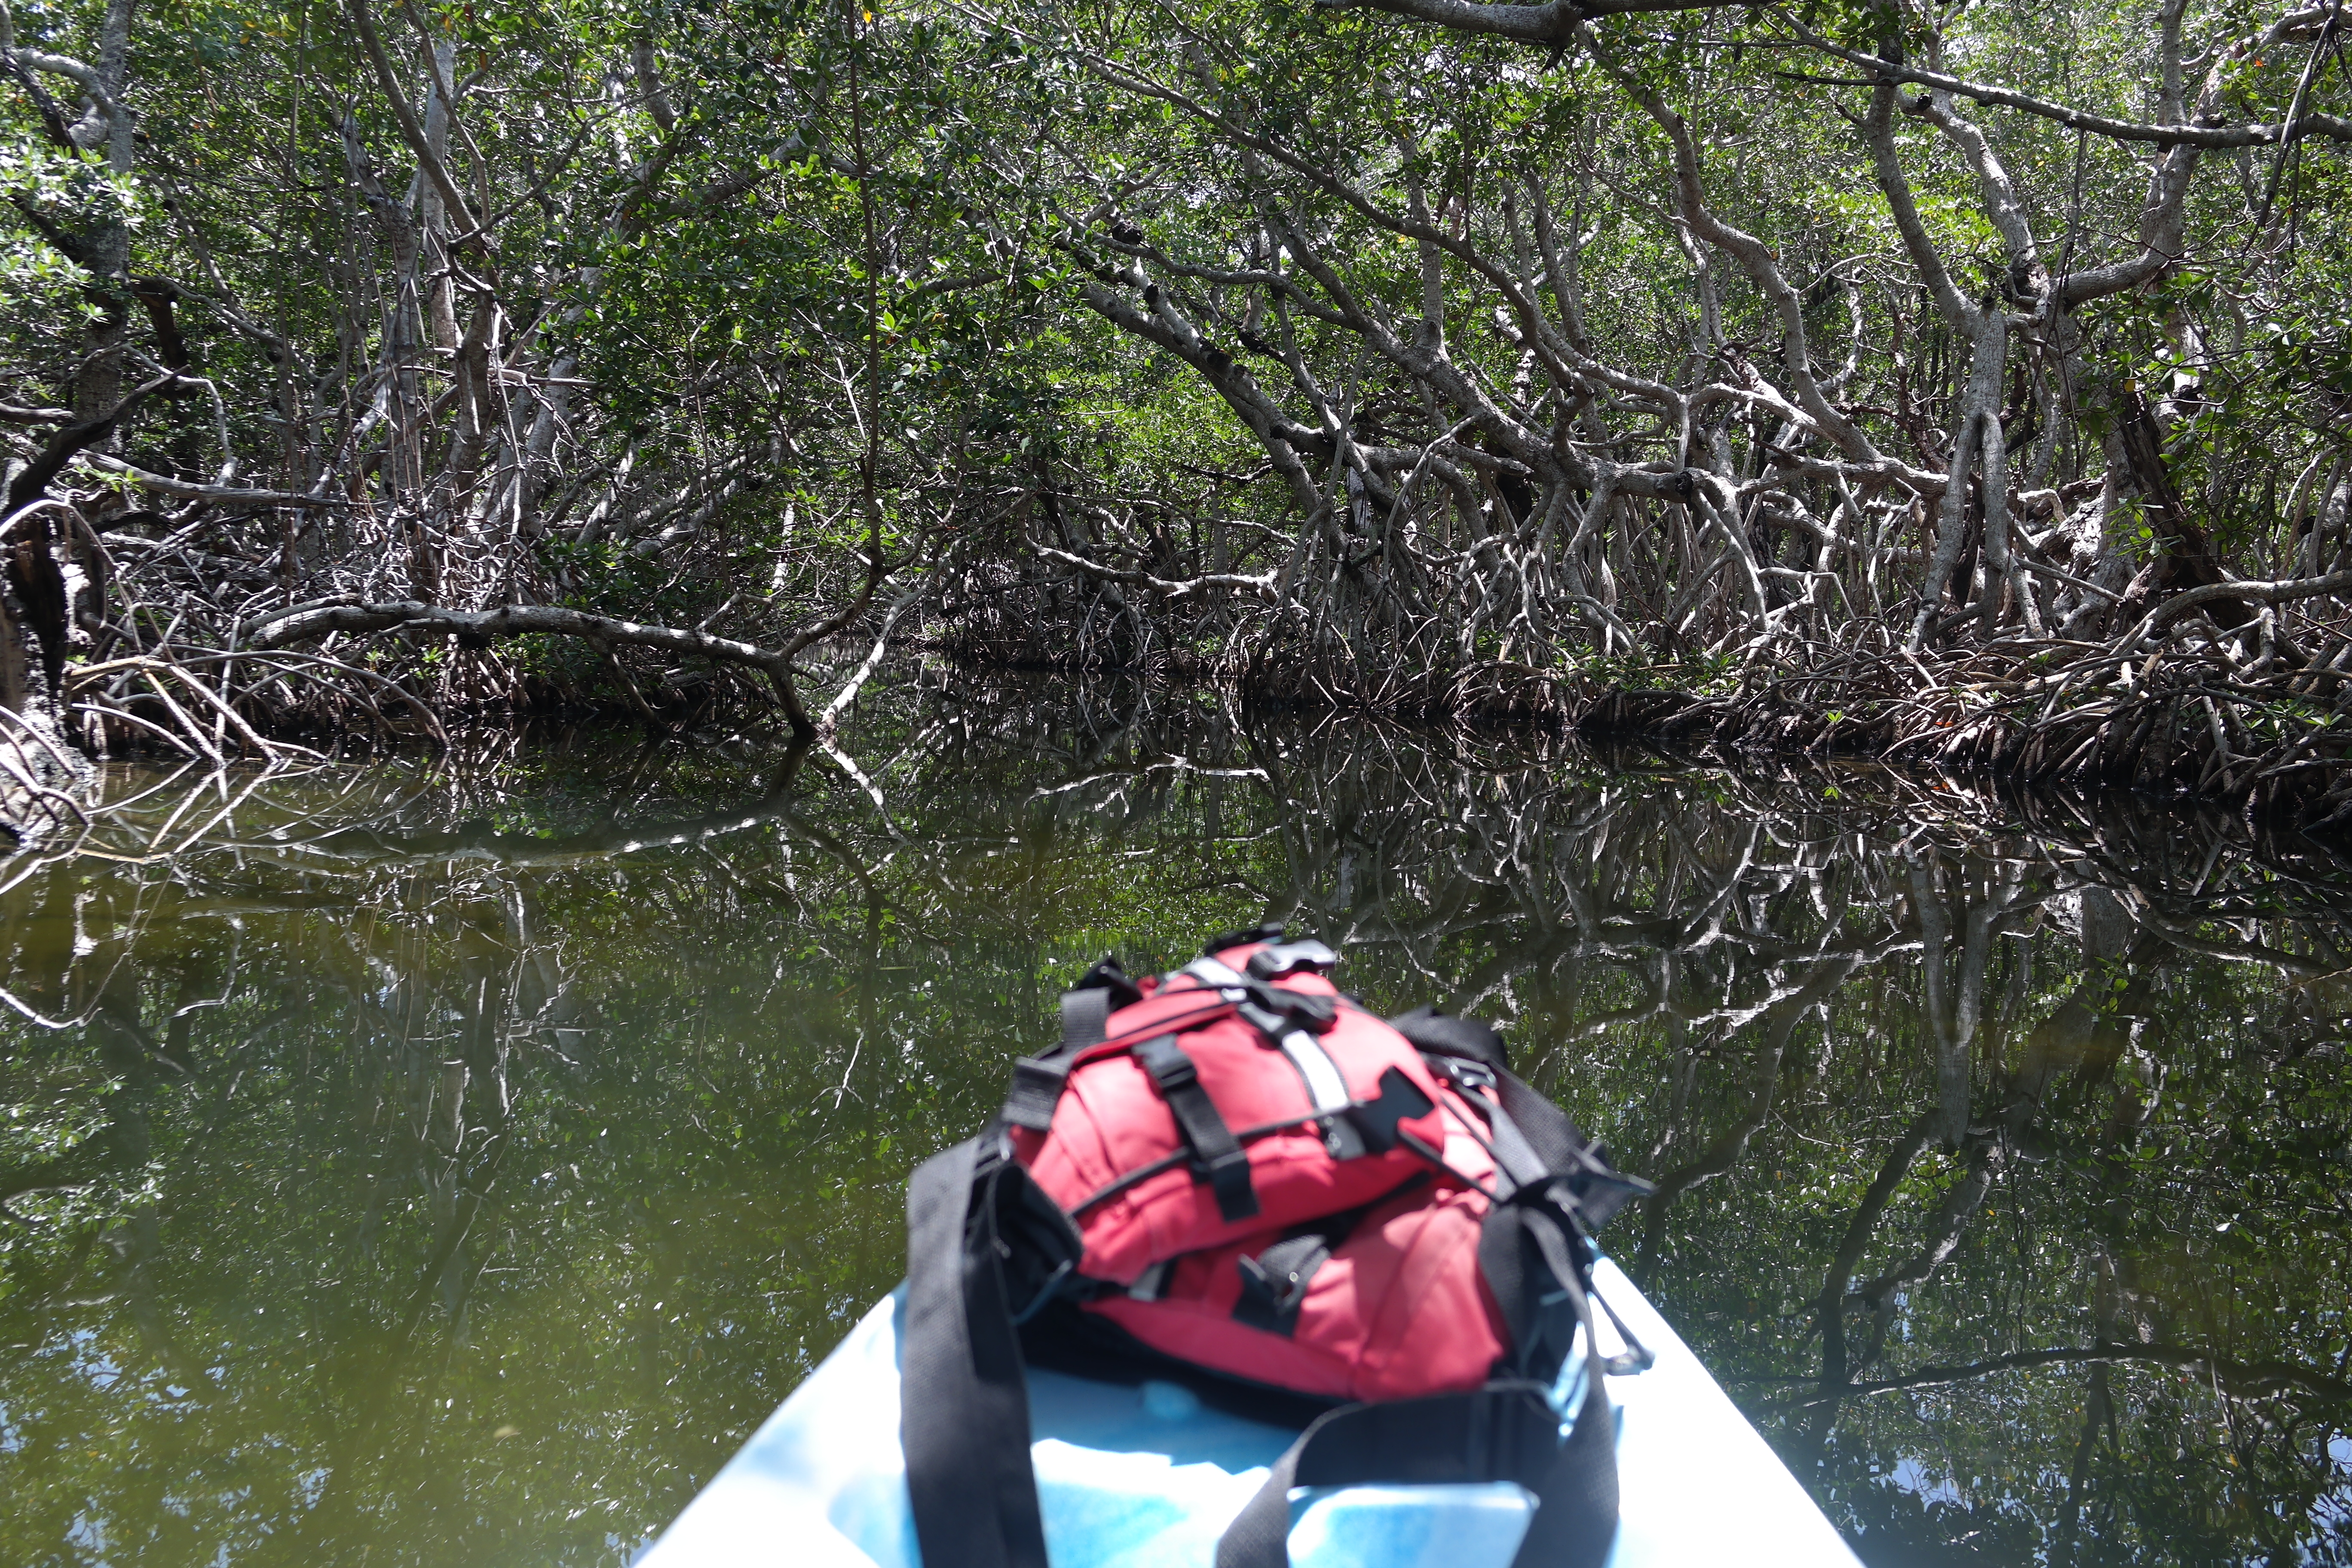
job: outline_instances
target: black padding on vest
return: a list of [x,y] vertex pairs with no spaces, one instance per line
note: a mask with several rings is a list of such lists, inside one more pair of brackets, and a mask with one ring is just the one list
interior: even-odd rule
[[1385,1069],[1377,1082],[1381,1092],[1375,1099],[1351,1106],[1343,1113],[1361,1136],[1367,1150],[1382,1154],[1396,1147],[1398,1121],[1427,1115],[1435,1107],[1418,1086],[1393,1066]]
[[1386,1021],[1420,1050],[1478,1061],[1499,1072],[1508,1069],[1508,1054],[1501,1037],[1490,1026],[1477,1020],[1452,1016],[1424,1005]]
[[[1030,1452],[1030,1423],[1023,1363],[997,1256],[992,1190],[971,1215],[979,1141],[958,1144],[918,1167],[908,1187],[908,1279],[901,1353],[901,1435],[919,1545],[925,1568],[1048,1568]],[[967,1238],[967,1215],[977,1221],[978,1236]]]
[[1255,1216],[1260,1210],[1245,1154],[1200,1081],[1195,1065],[1171,1034],[1144,1041],[1134,1048],[1135,1058],[1153,1079],[1192,1152],[1196,1167],[1211,1185],[1222,1218],[1230,1223]]

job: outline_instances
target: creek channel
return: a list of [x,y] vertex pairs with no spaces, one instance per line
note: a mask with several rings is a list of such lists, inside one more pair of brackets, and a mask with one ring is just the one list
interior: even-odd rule
[[494,736],[440,755],[159,791],[74,856],[0,859],[0,1558],[11,1563],[625,1563],[901,1272],[904,1173],[986,1118],[1014,1054],[1041,1045],[1063,980],[1108,950],[1137,970],[1181,963],[1208,931],[1276,916],[1344,950],[1343,984],[1385,1012],[1430,999],[1501,1024],[1523,1068],[1660,1190],[1602,1236],[1871,1564],[2336,1563],[2352,1554],[2351,869],[2317,845],[2133,799],[2015,799],[1855,766],[1778,773],[1227,712],[1209,699],[1014,685],[949,695],[918,679],[864,700],[838,761],[726,738],[654,744],[629,731]]

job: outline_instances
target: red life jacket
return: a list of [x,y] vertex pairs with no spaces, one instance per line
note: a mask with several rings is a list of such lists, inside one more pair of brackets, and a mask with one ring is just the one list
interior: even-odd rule
[[[909,1278],[902,1368],[902,1426],[918,1537],[926,1568],[1047,1568],[1029,1459],[1024,1359],[1107,1376],[1184,1378],[1213,1397],[1221,1389],[1316,1401],[1325,1407],[1219,1543],[1218,1568],[1284,1568],[1290,1487],[1376,1480],[1519,1480],[1539,1504],[1517,1564],[1599,1564],[1615,1528],[1612,1417],[1597,1362],[1590,1299],[1591,1231],[1645,1185],[1622,1174],[1548,1100],[1510,1074],[1500,1040],[1485,1026],[1423,1009],[1383,1022],[1342,995],[1326,976],[1337,955],[1266,926],[1220,940],[1179,973],[1134,984],[1108,959],[1063,998],[1062,1044],[1017,1064],[1008,1100],[988,1131],[925,1163],[909,1184]],[[1549,1394],[1581,1327],[1587,1350],[1580,1407],[1565,1443]]]

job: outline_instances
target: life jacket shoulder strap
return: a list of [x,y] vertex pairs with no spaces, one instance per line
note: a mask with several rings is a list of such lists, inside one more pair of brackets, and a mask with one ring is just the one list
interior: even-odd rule
[[[976,1139],[951,1147],[916,1168],[908,1186],[908,1272],[901,1348],[901,1438],[919,1547],[927,1568],[1049,1568],[1030,1454],[1031,1428],[1024,1363],[992,1236],[972,1236],[975,1220],[985,1232],[994,1183],[978,1175],[983,1141]],[[991,1173],[996,1180],[1026,1181],[1025,1173],[1008,1161]]]

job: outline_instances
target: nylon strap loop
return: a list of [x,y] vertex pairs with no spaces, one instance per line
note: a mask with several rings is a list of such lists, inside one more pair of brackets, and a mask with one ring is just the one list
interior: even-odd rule
[[1005,1123],[1040,1132],[1048,1131],[1061,1095],[1078,1054],[1105,1039],[1113,997],[1108,988],[1094,986],[1065,992],[1060,998],[1061,1040],[1057,1047],[1040,1057],[1016,1058],[1013,1079],[1000,1115]]
[[1152,1078],[1210,1184],[1221,1217],[1230,1224],[1256,1215],[1261,1210],[1252,1182],[1247,1157],[1199,1079],[1197,1068],[1171,1034],[1146,1040],[1134,1048],[1135,1058]]
[[1061,1039],[1058,1055],[1073,1055],[1105,1039],[1112,999],[1109,990],[1102,986],[1064,992],[1060,1000]]
[[1013,1080],[1001,1113],[1003,1122],[1039,1132],[1049,1131],[1071,1067],[1066,1059],[1024,1058],[1014,1060]]

